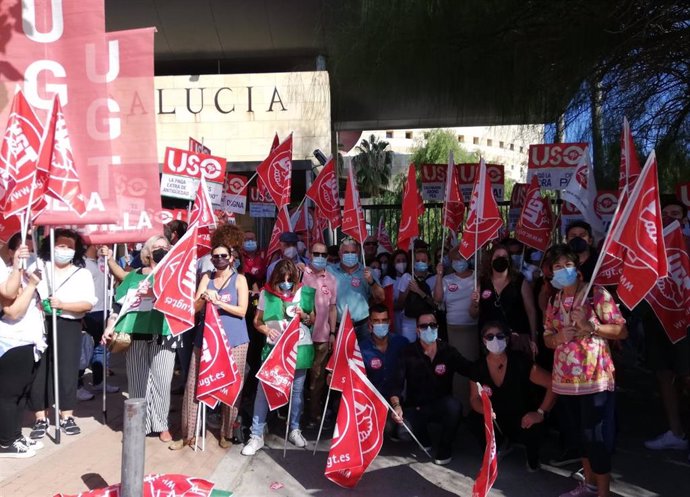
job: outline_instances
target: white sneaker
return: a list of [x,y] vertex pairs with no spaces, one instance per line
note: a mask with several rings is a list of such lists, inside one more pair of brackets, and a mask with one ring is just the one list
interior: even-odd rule
[[21,438],[25,445],[35,450],[39,450],[44,448],[44,446],[43,442],[39,440],[35,440],[25,436]]
[[247,456],[252,456],[256,454],[264,445],[264,441],[263,437],[259,437],[251,434],[249,442],[245,445],[241,451],[241,454]]
[[670,449],[675,450],[688,450],[688,440],[684,437],[679,437],[669,430],[657,437],[644,443],[646,448],[652,450],[666,450]]
[[0,458],[28,458],[32,457],[36,455],[36,451],[28,445],[24,443],[23,437],[16,440],[9,446],[0,446]]
[[[111,383],[106,383],[106,392],[109,393],[116,393],[120,391],[120,389],[118,386],[110,384]],[[92,386],[91,390],[94,392],[102,392],[103,387],[101,382],[97,385]]]
[[289,442],[299,448],[304,448],[307,446],[307,442],[299,429],[294,429],[290,431],[288,438]]
[[89,391],[83,387],[80,387],[77,391],[77,399],[81,401],[86,401],[91,400],[94,398],[94,394]]

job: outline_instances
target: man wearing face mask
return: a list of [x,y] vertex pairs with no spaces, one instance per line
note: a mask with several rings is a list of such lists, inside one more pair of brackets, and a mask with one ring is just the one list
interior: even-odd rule
[[244,234],[244,239],[241,253],[244,273],[248,280],[251,291],[252,283],[256,283],[257,287],[256,291],[258,292],[264,283],[266,275],[266,266],[263,254],[259,251],[255,233],[247,230]]
[[428,429],[429,423],[437,423],[441,425],[441,436],[434,457],[434,464],[445,465],[451,463],[455,436],[462,417],[462,403],[452,395],[453,377],[455,373],[475,380],[473,363],[460,354],[455,348],[442,341],[438,341],[438,323],[434,314],[422,314],[417,319],[417,341],[406,346],[399,361],[399,366],[390,388],[390,402],[395,412],[394,420],[400,424],[407,419],[415,435],[424,447],[432,448],[432,442]]
[[327,264],[327,247],[321,243],[312,244],[310,263],[304,268],[302,281],[303,285],[315,288],[315,320],[312,330],[312,338],[315,355],[310,374],[309,390],[310,394],[308,412],[311,422],[315,424],[319,422],[322,411],[326,381],[325,366],[335,340],[337,309],[336,311],[337,284],[334,276],[326,270]]
[[309,261],[306,257],[300,256],[298,249],[299,238],[297,234],[293,232],[283,232],[279,238],[282,257],[269,265],[266,274],[266,279],[270,279],[273,270],[280,260],[290,260],[299,267],[303,264],[306,265]]
[[385,296],[383,289],[372,274],[370,269],[361,265],[359,260],[360,246],[353,238],[347,238],[342,241],[340,249],[340,263],[336,265],[330,265],[326,268],[335,277],[337,284],[337,298],[336,303],[338,324],[341,320],[344,310],[348,306],[359,343],[369,334],[368,324],[370,298],[376,303],[383,303]]
[[568,226],[566,233],[566,240],[569,247],[577,254],[579,261],[579,268],[584,282],[588,282],[591,280],[598,256],[594,246],[594,240],[590,224],[584,221],[575,221]]

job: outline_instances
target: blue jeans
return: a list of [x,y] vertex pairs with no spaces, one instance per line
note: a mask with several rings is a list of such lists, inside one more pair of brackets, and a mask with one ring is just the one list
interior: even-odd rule
[[[303,393],[307,370],[305,369],[300,369],[295,371],[295,375],[292,387],[292,404],[290,418],[290,430],[299,429],[299,423],[303,408]],[[252,436],[263,437],[264,429],[269,408],[267,400],[260,382],[258,383],[254,404],[251,431]]]

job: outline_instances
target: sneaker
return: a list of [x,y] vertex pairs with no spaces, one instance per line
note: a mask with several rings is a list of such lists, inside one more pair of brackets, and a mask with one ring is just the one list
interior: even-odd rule
[[307,442],[299,429],[294,429],[290,431],[288,438],[289,442],[299,448],[304,448],[307,446]]
[[28,458],[32,457],[36,455],[36,451],[31,447],[25,443],[23,438],[16,439],[10,446],[4,446],[0,445],[0,457],[5,458]]
[[73,417],[68,417],[68,418],[60,420],[60,428],[64,431],[66,435],[75,435],[80,434],[81,430],[76,424]]
[[549,461],[549,464],[556,467],[560,467],[565,466],[579,462],[581,460],[581,456],[577,450],[573,449],[566,449],[557,456]]
[[[110,384],[111,383],[106,383],[106,393],[116,393],[120,391],[120,389],[118,386]],[[101,392],[103,388],[102,383],[100,383],[97,385],[92,386],[92,391],[96,391]]]
[[441,446],[437,451],[435,460],[433,459],[434,464],[441,465],[445,465],[449,464],[452,460],[452,449],[448,447]]
[[527,472],[532,473],[538,472],[539,471],[541,467],[539,461],[531,461],[528,459],[526,463]]
[[644,443],[646,448],[652,450],[665,450],[669,449],[676,450],[688,450],[688,440],[684,437],[679,437],[669,430],[657,437]]
[[46,434],[49,427],[49,422],[47,418],[42,418],[36,420],[34,425],[30,433],[29,437],[35,440],[43,438]]
[[241,451],[241,454],[247,456],[252,456],[256,454],[264,445],[264,441],[263,437],[259,437],[251,434],[249,442],[245,445]]
[[27,445],[31,448],[35,450],[39,450],[44,448],[44,443],[39,440],[34,440],[28,437],[24,436],[23,435],[22,439],[25,445]]
[[562,494],[558,497],[598,497],[598,492],[594,489],[590,488],[586,483],[583,482],[578,485],[578,487],[568,492]]
[[80,401],[88,401],[94,399],[95,395],[83,387],[80,387],[77,391],[77,399]]

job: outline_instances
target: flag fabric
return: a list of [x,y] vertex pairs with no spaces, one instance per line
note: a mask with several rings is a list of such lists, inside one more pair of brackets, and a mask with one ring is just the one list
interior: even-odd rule
[[311,227],[313,223],[312,215],[309,212],[306,205],[306,201],[300,206],[299,210],[294,210],[290,218],[293,231],[297,233],[307,233]]
[[489,396],[489,389],[477,384],[481,398],[483,411],[486,445],[481,468],[473,487],[472,497],[487,497],[497,477],[498,472],[497,465],[497,454],[496,441],[494,431],[491,402]]
[[562,192],[562,199],[568,202],[577,208],[583,216],[585,220],[591,226],[595,239],[599,240],[603,238],[605,234],[603,222],[594,207],[596,203],[597,191],[592,165],[589,152],[589,147],[582,154],[576,167],[574,172],[571,176],[566,187]]
[[275,410],[289,402],[295,372],[298,342],[302,333],[299,316],[295,316],[280,336],[275,345],[271,350],[256,375],[266,396],[270,410]]
[[203,343],[200,357],[199,370],[197,382],[196,399],[213,409],[221,402],[229,406],[234,405],[241,391],[242,385],[242,379],[232,354],[232,350],[221,322],[217,307],[208,301],[206,307],[203,335]]
[[668,268],[668,276],[657,281],[655,287],[646,295],[645,300],[649,303],[671,342],[676,343],[687,337],[687,330],[690,325],[690,260],[681,227],[677,220],[664,229],[664,242],[667,250]]
[[[6,216],[24,211],[28,206],[30,193],[35,174],[44,131],[44,127],[20,90],[14,96],[8,119],[7,126],[0,145],[0,209]],[[33,200],[39,200],[41,195],[36,195]]]
[[474,254],[478,250],[491,240],[497,237],[504,224],[493,193],[485,162],[481,158],[479,170],[476,177],[470,201],[470,207],[459,250],[461,256],[468,261]]
[[325,474],[328,479],[345,488],[354,488],[368,467],[378,454],[383,444],[385,427],[388,410],[388,404],[355,363],[350,360],[347,372],[347,378],[336,422],[336,428],[329,453]]
[[153,307],[163,313],[173,336],[177,336],[194,326],[194,298],[196,290],[197,255],[197,226],[192,226],[185,234],[172,248],[155,268],[156,276],[154,280],[153,289],[156,299]]
[[415,165],[411,164],[408,167],[407,180],[403,191],[402,208],[400,224],[398,232],[397,247],[402,250],[409,250],[414,239],[419,236],[419,227],[418,223],[419,209],[419,193],[417,188],[416,173]]
[[549,247],[553,228],[553,217],[550,205],[550,201],[542,196],[538,177],[534,175],[528,188],[519,219],[516,226],[515,233],[516,239],[527,246],[543,252]]
[[[214,483],[200,478],[177,474],[149,474],[144,477],[142,497],[168,497],[172,496],[181,497],[229,497],[232,493],[222,490],[214,489]],[[102,488],[90,490],[76,494],[69,494],[59,493],[54,495],[54,497],[121,497],[121,485],[119,483]]]
[[345,234],[350,236],[362,245],[367,235],[366,224],[363,211],[361,206],[359,194],[352,166],[351,166],[348,173],[341,227],[341,231]]
[[189,225],[196,225],[198,229],[197,246],[197,256],[202,257],[211,252],[211,230],[216,227],[217,222],[213,207],[210,198],[205,178],[202,173],[197,190],[196,195],[189,217]]
[[365,367],[359,346],[357,340],[349,309],[346,308],[343,315],[337,337],[335,348],[325,368],[332,372],[331,389],[342,392],[347,380],[347,375],[349,368],[349,362],[351,361],[365,373]]
[[19,216],[15,215],[6,216],[4,215],[0,217],[0,243],[6,244],[12,236],[16,233],[20,232],[21,226],[22,221]]
[[457,169],[454,163],[453,152],[450,153],[448,168],[446,178],[445,200],[443,208],[443,226],[447,228],[457,235],[464,219],[465,207],[459,188],[458,175]]
[[279,135],[278,137],[277,131],[274,136],[270,150],[270,152],[271,152],[275,151],[280,144]]
[[257,167],[257,172],[260,182],[266,187],[269,192],[271,197],[279,210],[289,205],[290,201],[291,187],[292,163],[292,133],[288,138],[271,151],[267,158]]
[[626,189],[628,194],[631,192],[635,182],[641,172],[641,168],[639,162],[635,149],[634,141],[631,132],[627,118],[624,117],[623,123],[623,127],[621,135],[621,154],[619,176],[619,197]]
[[377,240],[380,246],[387,252],[391,254],[394,252],[394,248],[384,224],[384,217],[380,217],[377,232]]
[[342,220],[339,200],[338,185],[335,169],[335,161],[331,158],[323,168],[307,191],[306,196],[312,200],[320,211],[321,215],[327,219],[330,223],[332,228],[340,227]]
[[267,252],[267,258],[270,259],[273,255],[275,253],[280,251],[280,242],[279,238],[282,233],[292,231],[289,214],[286,206],[279,210],[272,232]]
[[328,220],[320,215],[320,211],[317,209],[314,214],[313,218],[314,220],[310,233],[311,240],[311,244],[320,243],[325,244],[324,232],[328,227]]
[[658,279],[666,277],[668,273],[666,250],[664,244],[659,193],[657,161],[653,150],[633,189],[617,224],[611,227],[609,235],[610,239],[604,241],[604,253],[613,241],[621,245],[622,270],[617,290],[619,298],[629,309],[634,308],[656,284]]

